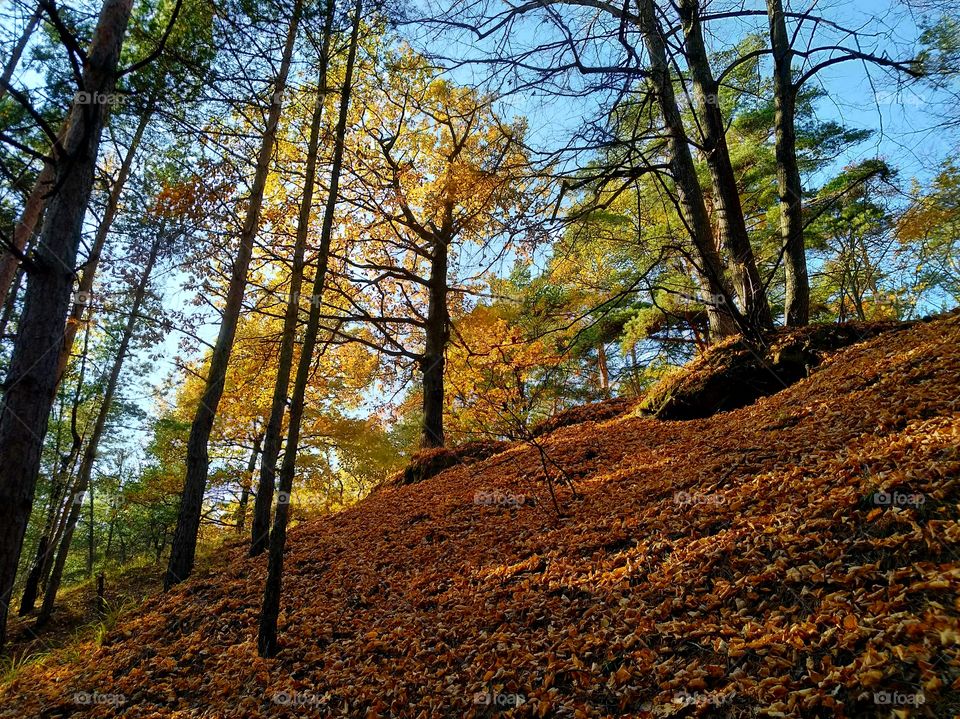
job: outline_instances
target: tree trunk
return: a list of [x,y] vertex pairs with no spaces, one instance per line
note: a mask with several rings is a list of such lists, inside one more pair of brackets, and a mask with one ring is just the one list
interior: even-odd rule
[[[53,472],[50,482],[51,487],[44,526],[24,588],[18,614],[23,617],[33,611],[42,574],[43,565],[49,552],[51,534],[57,521],[62,499],[62,493],[65,489],[66,482],[62,476],[61,467],[67,467],[67,457],[61,457],[61,446],[65,400],[60,392],[60,416],[58,423],[57,436],[54,451],[54,457],[62,463],[59,467],[55,463]],[[75,421],[72,427],[76,439]]]
[[11,54],[0,77],[0,101],[6,95],[8,87],[25,48],[29,41],[40,20],[42,12],[42,7],[39,2],[36,8],[20,36],[16,44],[12,49]]
[[[9,286],[0,316],[0,340],[8,338],[8,329],[16,307],[16,301],[19,290],[22,285],[25,274],[22,266],[14,265],[14,276]],[[10,335],[10,339],[16,338],[14,335]],[[4,257],[0,257],[1,264]]]
[[111,507],[111,515],[108,528],[107,540],[105,546],[103,560],[105,565],[109,562],[109,558],[112,547],[113,539],[115,528],[118,508],[115,505]]
[[[56,168],[53,159],[49,157],[44,160],[43,166],[26,200],[20,216],[14,228],[12,243],[15,251],[6,250],[0,251],[0,296],[7,297],[21,262],[20,257],[26,254],[30,242],[43,214],[49,195],[53,190],[56,177]],[[72,118],[69,114],[58,138],[63,140]]]
[[421,448],[443,447],[445,442],[443,424],[445,351],[449,336],[449,318],[447,304],[448,241],[440,236],[434,244],[429,283],[429,298],[427,318],[425,329],[426,339],[424,353],[419,361],[422,374],[423,392],[423,423],[421,437]]
[[78,427],[78,413],[81,405],[87,361],[90,331],[88,326],[84,334],[84,344],[76,390],[74,394],[70,427],[72,439],[70,451],[62,457],[60,465],[52,481],[58,489],[56,504],[51,505],[49,529],[45,534],[49,539],[46,550],[43,554],[37,553],[35,560],[39,567],[39,583],[32,587],[29,579],[21,601],[20,614],[24,615],[32,612],[39,592],[45,589],[51,572],[57,546],[65,530],[68,517],[73,503],[82,499],[73,492],[75,485],[71,480],[82,447],[83,439]]
[[692,259],[699,284],[713,297],[707,307],[712,337],[719,338],[737,333],[736,308],[732,300],[732,293],[725,277],[722,263],[714,242],[712,229],[674,91],[671,73],[667,59],[665,43],[652,0],[637,0],[639,26],[649,57],[649,80],[669,135],[668,142],[671,174],[676,184],[681,216],[692,239],[694,250]]
[[795,109],[797,89],[792,82],[792,66],[793,52],[787,32],[782,0],[766,0],[774,64],[774,87],[777,178],[780,203],[780,229],[785,261],[785,319],[787,326],[802,326],[809,322],[810,291],[804,240],[802,186],[796,150]]
[[[47,422],[54,399],[57,379],[58,353],[54,349],[60,346],[70,298],[83,222],[92,189],[93,177],[107,107],[100,103],[78,105],[76,101],[57,167],[56,193],[48,204],[36,258],[36,268],[29,273],[23,313],[6,380],[6,389],[0,422],[0,550],[0,648],[5,640],[6,620],[24,535],[31,511]],[[131,12],[132,0],[104,0],[97,27],[83,67],[82,90],[94,97],[111,92],[114,87],[120,51]]]
[[165,590],[186,579],[193,569],[204,492],[206,488],[209,461],[208,444],[219,403],[223,393],[225,378],[240,315],[254,243],[259,228],[262,202],[274,148],[282,103],[301,14],[302,3],[298,0],[293,10],[266,125],[259,150],[255,174],[236,257],[234,261],[219,333],[213,350],[204,390],[193,420],[188,441],[185,481],[164,584]]
[[[75,491],[78,496],[88,491],[100,441],[104,431],[127,352],[134,333],[151,275],[163,240],[164,232],[161,227],[154,239],[142,274],[134,291],[132,302],[121,336],[119,346],[110,371],[102,400],[81,461]],[[37,620],[37,627],[47,623],[51,615],[75,528],[82,506],[82,501],[75,501],[72,505],[50,578],[45,590],[44,599]]]
[[[300,206],[290,280],[290,290],[287,301],[278,360],[278,366],[269,419],[265,430],[258,488],[255,499],[251,530],[251,542],[249,556],[257,556],[267,549],[276,473],[276,466],[282,439],[282,423],[287,401],[293,360],[304,268],[304,259],[312,207],[323,109],[326,95],[327,57],[332,29],[332,3],[328,3],[320,52],[317,97],[312,118],[308,146],[303,195]],[[311,306],[321,301],[315,295],[311,300]]]
[[250,491],[253,481],[253,476],[256,469],[257,458],[260,454],[263,435],[259,434],[254,440],[254,444],[244,477],[241,493],[236,516],[236,531],[239,535],[243,533],[245,523]]
[[87,557],[86,570],[87,578],[92,577],[95,558],[94,506],[94,492],[91,484],[88,491],[89,499],[89,516]]
[[[258,653],[264,657],[274,656],[278,649],[277,630],[282,584],[283,558],[289,509],[289,495],[292,488],[306,390],[320,323],[321,304],[328,263],[333,221],[338,198],[349,106],[362,12],[362,0],[357,0],[343,82],[331,169],[331,175],[321,231],[317,270],[314,281],[311,306],[306,330],[304,336],[290,403],[290,413],[286,446],[281,467],[278,488],[285,501],[278,502],[269,544],[268,574],[265,586],[258,631]],[[328,12],[332,13],[332,6],[328,5]]]
[[737,293],[743,305],[746,318],[758,330],[772,329],[772,318],[747,231],[737,181],[733,169],[726,141],[726,129],[719,102],[719,87],[713,75],[703,38],[700,17],[700,0],[681,0],[679,6],[685,39],[686,56],[694,90],[694,98],[700,108],[703,151],[711,176],[721,244],[728,252]]
[[25,616],[33,611],[35,604],[39,586],[44,561],[48,553],[49,543],[49,533],[44,533],[40,538],[38,543],[34,560],[32,564],[27,578],[18,613],[21,616]]
[[51,574],[56,555],[57,548],[66,529],[72,507],[75,502],[82,502],[83,495],[76,492],[77,478],[73,476],[79,456],[79,448],[77,454],[72,458],[70,469],[65,478],[67,480],[74,479],[69,486],[69,492],[65,497],[59,508],[55,529],[51,537],[46,555],[43,560],[38,591],[45,591]]
[[605,347],[603,342],[599,342],[597,346],[597,358],[600,389],[604,397],[609,397],[610,393],[610,387],[609,370]]
[[77,330],[82,321],[84,311],[91,303],[91,294],[98,265],[110,230],[118,212],[122,192],[144,133],[153,113],[153,101],[150,100],[141,116],[110,193],[107,204],[78,283],[75,299],[64,330],[64,337],[59,359],[58,378],[62,378],[70,359]]
[[[47,192],[51,189],[54,176],[52,162],[45,161],[37,180],[28,197],[21,216],[14,229],[13,244],[19,254],[24,252],[29,239],[33,234],[44,206]],[[0,101],[5,96],[10,82],[24,50],[39,22],[42,12],[39,3],[13,50],[0,78]],[[20,261],[16,253],[5,250],[0,252],[0,298],[6,298],[11,289]]]
[[96,587],[96,593],[97,597],[96,604],[96,611],[98,616],[102,617],[106,615],[107,609],[105,598],[105,575],[102,570],[97,576]]

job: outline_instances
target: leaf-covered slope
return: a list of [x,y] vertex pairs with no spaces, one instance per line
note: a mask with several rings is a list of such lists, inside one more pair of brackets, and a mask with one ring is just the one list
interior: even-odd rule
[[290,536],[281,631],[285,649],[275,661],[257,658],[254,637],[265,565],[235,548],[222,570],[207,573],[146,604],[142,613],[75,660],[26,669],[0,695],[1,716],[250,717],[354,716],[359,717],[588,716],[890,716],[890,701],[922,697],[919,715],[952,717],[960,704],[960,569],[957,564],[960,461],[960,320],[955,316],[870,340],[830,357],[812,376],[749,407],[701,420],[674,423],[632,416],[562,428],[542,441],[549,457],[573,477],[580,498],[559,491],[569,516],[555,520],[544,490],[541,454],[521,445],[473,465],[460,465],[414,486],[385,487],[351,510],[296,528]]
[[648,391],[640,403],[641,412],[663,419],[689,419],[709,417],[717,413],[750,405],[761,397],[772,395],[805,377],[827,357],[839,350],[887,332],[905,330],[913,324],[909,322],[880,321],[813,325],[797,328],[783,328],[769,335],[765,348],[758,348],[739,337],[728,339],[714,346],[691,363],[664,378]]

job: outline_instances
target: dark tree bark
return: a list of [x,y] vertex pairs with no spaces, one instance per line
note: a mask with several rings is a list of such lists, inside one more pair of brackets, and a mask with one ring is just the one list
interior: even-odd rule
[[94,515],[94,492],[91,485],[88,490],[89,506],[88,544],[87,549],[87,556],[86,573],[88,578],[92,577],[95,560],[95,538]]
[[[14,264],[14,276],[9,286],[9,290],[0,312],[0,339],[4,339],[8,338],[8,328],[13,317],[16,305],[16,299],[25,277],[25,273],[22,266],[18,266]],[[14,338],[11,334],[10,338]]]
[[[6,620],[25,531],[32,506],[47,422],[56,392],[58,356],[70,299],[83,220],[89,203],[106,106],[100,103],[80,104],[75,103],[72,119],[57,159],[56,192],[49,202],[33,269],[29,274],[23,312],[5,384],[6,391],[0,421],[0,555],[0,648],[5,638]],[[114,88],[120,51],[130,17],[132,0],[105,0],[83,68],[82,89],[94,97],[108,94]]]
[[259,654],[264,657],[273,657],[278,649],[277,628],[282,586],[283,559],[289,510],[289,495],[292,488],[306,390],[319,330],[321,303],[327,271],[335,210],[337,205],[349,107],[362,13],[362,0],[357,0],[343,82],[331,169],[331,174],[318,251],[318,265],[314,281],[311,306],[290,403],[290,415],[285,449],[279,477],[279,492],[285,501],[278,502],[272,531],[270,537],[268,571],[259,623],[257,644]]
[[247,466],[237,510],[236,519],[236,532],[242,535],[244,528],[246,519],[247,509],[254,474],[257,464],[257,460],[261,452],[261,446],[264,435],[260,434],[255,437],[253,448]]
[[806,259],[803,222],[802,186],[796,148],[795,112],[797,88],[793,85],[792,72],[793,51],[787,31],[782,0],[767,0],[767,5],[774,64],[774,87],[776,155],[778,188],[780,204],[780,228],[785,260],[785,319],[787,326],[802,326],[809,322],[810,287]]
[[449,317],[447,303],[447,280],[449,240],[439,237],[434,241],[428,292],[429,296],[427,319],[425,329],[426,339],[424,353],[419,361],[422,373],[423,393],[423,424],[421,438],[421,448],[443,447],[445,442],[443,424],[445,351],[449,338]]
[[258,153],[257,165],[239,245],[232,269],[220,330],[213,350],[205,386],[193,420],[188,441],[185,481],[164,584],[166,590],[187,578],[193,569],[204,493],[206,488],[209,462],[208,443],[224,387],[226,373],[237,329],[254,243],[260,224],[260,212],[282,108],[282,97],[285,90],[303,4],[299,0],[294,7],[274,88],[266,126]]
[[79,453],[81,440],[76,427],[76,416],[79,399],[79,391],[82,384],[82,373],[75,398],[71,420],[72,447],[68,454],[61,457],[61,438],[64,409],[64,400],[61,392],[61,419],[58,425],[58,434],[54,456],[59,460],[60,464],[55,467],[51,480],[51,488],[43,531],[37,545],[34,558],[25,583],[18,614],[24,616],[32,612],[34,608],[40,585],[45,563],[50,552],[51,543],[50,539],[58,523],[62,508],[63,494],[66,490],[68,470],[73,458]]
[[734,315],[733,295],[725,276],[723,266],[714,242],[712,228],[674,90],[670,67],[668,63],[665,42],[652,0],[637,0],[639,26],[649,57],[649,81],[668,132],[669,162],[671,173],[677,189],[681,216],[691,237],[694,249],[692,258],[700,286],[713,297],[707,308],[712,338],[717,338],[736,334],[738,327]]
[[[11,290],[20,260],[19,255],[24,253],[40,219],[47,195],[51,189],[55,171],[51,161],[45,161],[37,180],[28,197],[20,218],[14,228],[13,241],[14,251],[6,250],[0,251],[0,298],[6,298]],[[39,22],[42,14],[42,7],[39,2],[35,10],[11,54],[0,77],[0,100],[4,97],[23,52]]]
[[[328,1],[320,52],[317,97],[312,118],[308,144],[303,196],[301,201],[290,278],[290,289],[285,310],[277,372],[269,419],[264,433],[263,454],[251,528],[251,542],[249,556],[257,556],[267,549],[269,539],[271,508],[273,503],[277,461],[282,439],[282,422],[287,402],[293,360],[304,268],[304,260],[314,193],[322,116],[326,93],[327,67],[334,6]],[[320,297],[311,297],[311,305],[320,301]]]
[[711,176],[721,243],[728,253],[736,290],[747,318],[756,329],[765,330],[772,329],[772,318],[747,231],[736,177],[732,165],[726,140],[726,127],[719,102],[719,86],[713,75],[703,37],[700,16],[700,0],[680,0],[679,7],[685,38],[686,56],[694,90],[694,97],[699,109],[703,151]]
[[27,578],[18,613],[21,616],[25,616],[33,611],[37,596],[43,567],[43,563],[48,553],[49,545],[49,534],[45,533],[40,538],[37,546],[36,555],[32,564]]
[[[164,232],[162,228],[154,239],[141,276],[133,294],[132,301],[106,385],[104,395],[82,457],[74,490],[78,498],[90,489],[90,481],[99,446],[113,402],[113,398],[119,382],[120,375],[138,320],[152,272],[164,238]],[[82,501],[73,501],[49,581],[46,587],[43,601],[37,620],[38,627],[44,625],[51,616],[75,528],[82,506]],[[92,552],[88,557],[88,567],[92,572]],[[91,492],[91,528],[92,524],[92,496]]]
[[67,367],[73,348],[77,331],[85,310],[91,303],[91,295],[98,266],[109,233],[118,212],[121,196],[142,138],[153,114],[153,103],[151,99],[141,116],[125,154],[110,193],[105,210],[84,265],[76,288],[76,300],[73,304],[65,327],[63,342],[59,358],[58,377],[62,377]]
[[69,452],[61,458],[61,462],[53,479],[53,484],[57,490],[57,500],[51,507],[50,523],[45,534],[49,539],[45,554],[36,554],[35,561],[40,567],[38,586],[32,587],[28,583],[22,598],[20,612],[22,616],[33,611],[38,593],[45,589],[51,573],[57,547],[66,528],[72,504],[80,499],[74,492],[73,474],[83,446],[83,437],[80,432],[78,414],[83,399],[82,394],[84,386],[90,334],[90,327],[87,323],[84,335],[84,343],[81,357],[79,374],[71,412],[70,429],[72,440]]
[[0,76],[0,100],[2,100],[6,93],[17,66],[28,43],[40,20],[42,13],[42,7],[40,3],[38,4],[13,48],[9,57]]
[[[53,189],[56,176],[55,164],[52,157],[47,157],[35,182],[26,200],[20,216],[14,228],[12,240],[13,248],[0,251],[0,296],[7,297],[11,291],[12,285],[21,262],[21,257],[27,253],[31,240],[42,217],[49,196]],[[71,119],[69,115],[60,136],[61,142]]]

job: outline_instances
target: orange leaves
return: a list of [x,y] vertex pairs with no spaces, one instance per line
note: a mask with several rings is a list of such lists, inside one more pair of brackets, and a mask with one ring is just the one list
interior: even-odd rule
[[[65,667],[29,669],[0,695],[2,706],[27,706],[25,715],[69,691],[121,692],[130,699],[116,714],[128,717],[170,716],[202,705],[212,715],[255,717],[653,717],[844,717],[939,716],[960,684],[960,573],[953,560],[960,500],[960,418],[955,403],[960,390],[960,330],[957,320],[941,320],[853,347],[792,388],[740,410],[693,422],[666,422],[629,416],[562,427],[539,438],[551,459],[577,475],[578,500],[560,489],[569,516],[560,521],[544,510],[539,455],[522,443],[408,486],[384,486],[359,505],[291,531],[285,585],[284,650],[276,660],[258,660],[253,637],[265,566],[233,548],[222,568],[181,586],[118,629],[112,645],[84,653]],[[885,490],[926,497],[923,505],[873,506],[873,494]],[[476,503],[477,492],[532,496],[537,504]],[[723,502],[675,502],[676,492],[723,497]],[[74,716],[94,716],[92,708],[77,707]],[[280,691],[299,704],[272,701]],[[885,486],[891,476],[910,486]]]
[[529,410],[531,383],[537,375],[561,361],[542,340],[529,341],[493,307],[479,306],[457,321],[457,336],[448,350],[448,407],[451,430],[467,436],[497,434],[516,435],[520,424],[526,420]]

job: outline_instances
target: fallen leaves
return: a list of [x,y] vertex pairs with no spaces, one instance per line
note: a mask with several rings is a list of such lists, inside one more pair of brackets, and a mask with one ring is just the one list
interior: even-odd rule
[[[830,357],[810,378],[747,408],[701,420],[673,422],[626,416],[562,428],[541,439],[552,460],[576,475],[580,500],[561,492],[569,516],[560,522],[548,509],[538,452],[520,444],[472,464],[459,464],[415,486],[384,487],[358,506],[291,531],[281,626],[283,650],[275,661],[257,658],[254,640],[265,565],[245,558],[243,547],[230,549],[222,567],[152,601],[109,637],[109,645],[26,670],[0,693],[4,716],[36,716],[61,710],[74,716],[175,717],[486,717],[500,713],[520,717],[827,717],[952,716],[960,686],[960,570],[956,562],[960,531],[960,323],[955,316],[883,336]],[[121,706],[70,704],[73,691],[123,693]],[[537,497],[519,506],[475,502],[478,490]],[[896,506],[897,492],[925,500]],[[924,701],[910,706],[891,703],[921,694]],[[890,493],[890,504],[874,504],[881,492]]]

